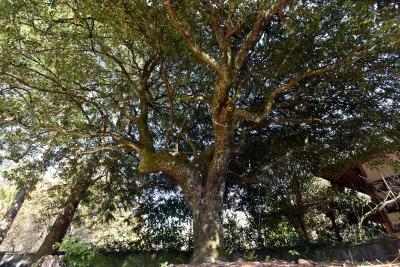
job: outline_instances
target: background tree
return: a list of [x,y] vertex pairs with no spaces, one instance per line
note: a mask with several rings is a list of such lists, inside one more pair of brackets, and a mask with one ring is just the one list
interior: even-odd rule
[[17,192],[15,193],[14,200],[10,204],[7,209],[0,222],[0,245],[2,244],[16,217],[25,200],[31,191],[35,189],[35,186],[41,174],[41,166],[30,162],[25,163],[3,172],[3,178],[9,181],[13,181],[19,183]]
[[59,213],[50,227],[48,232],[39,249],[35,254],[33,261],[35,262],[41,258],[42,256],[55,254],[54,253],[56,249],[54,245],[61,242],[66,234],[74,216],[79,204],[90,186],[105,174],[100,174],[95,178],[95,168],[93,168],[93,163],[89,164],[81,163],[78,169],[75,165],[69,166],[70,162],[66,171],[64,171],[64,175],[71,175],[71,177],[67,177],[71,180],[72,185],[64,185],[64,193],[65,192],[70,192],[67,198],[63,203],[61,212]]

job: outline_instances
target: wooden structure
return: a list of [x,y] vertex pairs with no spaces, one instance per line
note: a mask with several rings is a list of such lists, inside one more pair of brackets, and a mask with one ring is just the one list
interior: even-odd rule
[[[352,188],[369,195],[374,203],[379,204],[396,198],[400,198],[400,171],[399,167],[400,158],[393,154],[392,155],[388,155],[386,160],[379,162],[374,159],[358,165],[349,167],[339,172],[330,172],[324,173],[323,177],[336,184],[347,187]],[[390,236],[400,237],[400,200],[383,207],[379,211],[380,215],[380,219]]]

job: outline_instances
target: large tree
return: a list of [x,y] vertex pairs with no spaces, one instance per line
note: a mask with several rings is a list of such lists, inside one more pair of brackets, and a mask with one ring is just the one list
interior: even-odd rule
[[130,168],[145,174],[162,173],[180,186],[193,218],[194,244],[193,262],[215,261],[220,256],[223,245],[220,214],[231,161],[238,161],[243,175],[251,171],[252,166],[244,166],[240,159],[242,151],[253,140],[260,140],[258,149],[264,151],[257,163],[272,161],[280,156],[307,149],[325,152],[320,164],[331,164],[334,158],[347,159],[393,144],[398,136],[399,99],[397,10],[396,3],[379,9],[370,1],[293,1],[287,0],[267,1],[141,1],[137,0],[101,1],[83,0],[79,1],[3,1],[0,5],[0,37],[1,143],[4,150],[15,156],[33,157],[45,148],[49,165],[94,154],[104,157],[132,157],[138,164]]

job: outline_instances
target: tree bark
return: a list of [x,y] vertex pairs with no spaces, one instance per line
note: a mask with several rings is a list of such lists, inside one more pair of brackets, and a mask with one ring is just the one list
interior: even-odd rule
[[221,220],[219,214],[219,209],[216,204],[211,201],[207,201],[204,206],[198,207],[203,209],[200,211],[198,216],[193,217],[193,232],[194,242],[192,263],[214,262],[218,259],[221,253],[222,235],[222,225]]
[[199,202],[196,208],[192,211],[193,215],[193,234],[194,242],[192,262],[195,263],[214,262],[221,256],[223,247],[222,224],[220,213],[222,206],[222,201],[218,194],[207,194],[207,197],[202,198]]
[[343,238],[341,237],[339,228],[336,222],[336,217],[334,213],[334,211],[330,211],[326,213],[326,216],[331,220],[332,228],[334,231],[336,241],[341,242],[343,241]]
[[206,180],[201,189],[201,194],[195,194],[197,205],[194,205],[193,216],[194,248],[192,262],[195,263],[214,262],[223,256],[223,242],[221,212],[224,196],[226,179],[231,147],[231,141],[230,116],[232,111],[229,107],[222,109],[221,113],[213,118],[214,124],[215,139],[214,148],[214,154],[208,169]]
[[3,217],[0,223],[0,244],[3,242],[7,233],[11,227],[17,215],[25,200],[27,195],[33,184],[33,182],[29,182],[28,184],[18,189],[17,193],[12,203]]
[[300,237],[304,238],[304,240],[309,241],[310,241],[310,238],[305,224],[303,215],[301,214],[291,214],[288,218],[289,223],[292,225],[299,236]]
[[304,219],[305,211],[303,199],[302,189],[302,185],[295,173],[293,176],[292,184],[293,188],[296,198],[296,208],[295,221],[297,221],[298,229],[306,241],[310,241],[310,239]]
[[69,227],[76,211],[81,200],[83,196],[91,184],[89,181],[85,183],[77,183],[71,190],[72,193],[65,203],[64,207],[60,214],[58,215],[53,224],[52,224],[48,233],[37,252],[35,254],[33,261],[34,262],[38,261],[42,256],[54,254],[57,251],[54,247],[55,243],[61,242],[66,234]]
[[310,241],[310,239],[307,229],[306,225],[304,221],[304,216],[303,214],[299,214],[298,217],[299,225],[304,238],[306,241]]

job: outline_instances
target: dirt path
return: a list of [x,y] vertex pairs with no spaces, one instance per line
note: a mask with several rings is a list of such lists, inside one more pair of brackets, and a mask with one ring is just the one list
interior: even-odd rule
[[192,265],[188,264],[176,265],[169,265],[175,267],[328,267],[330,266],[355,267],[400,267],[400,263],[398,262],[393,263],[367,262],[351,264],[346,262],[337,262],[321,263],[317,263],[305,260],[300,260],[297,262],[280,261],[276,261],[260,262],[248,262],[244,261],[230,262],[219,262],[211,264],[206,264]]

